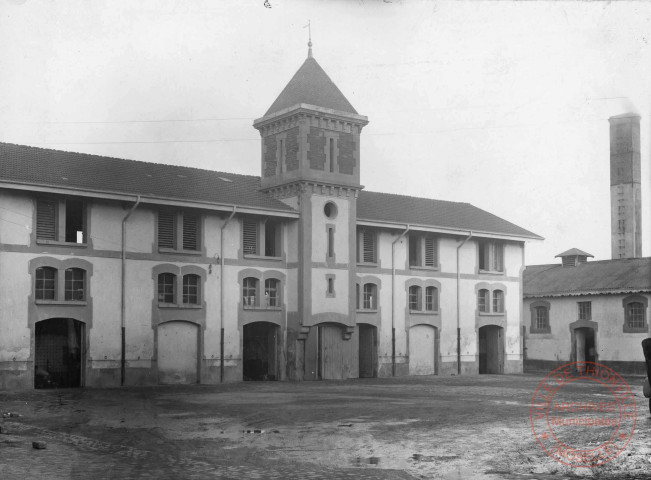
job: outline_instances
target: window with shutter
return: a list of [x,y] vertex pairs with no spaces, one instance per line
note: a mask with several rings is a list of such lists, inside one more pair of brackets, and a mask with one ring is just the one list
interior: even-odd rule
[[409,234],[409,266],[420,266],[420,241],[419,243],[420,238],[415,234]]
[[198,215],[185,212],[183,215],[183,250],[199,250],[199,244],[198,240],[199,236],[199,217]]
[[436,266],[437,262],[436,253],[435,242],[433,237],[425,237],[425,266],[432,267]]
[[164,212],[159,212],[158,231],[158,247],[174,249],[175,248],[176,230],[176,215],[171,212]]
[[478,245],[479,251],[479,270],[498,272],[504,272],[504,244],[501,242],[489,240],[480,240]]
[[37,220],[36,222],[37,238],[47,240],[57,240],[57,217],[58,203],[57,201],[42,199],[37,199]]
[[243,225],[243,254],[256,255],[258,254],[258,222],[248,220],[244,220]]
[[375,244],[375,232],[366,230],[362,232],[363,238],[363,262],[368,263],[376,263]]

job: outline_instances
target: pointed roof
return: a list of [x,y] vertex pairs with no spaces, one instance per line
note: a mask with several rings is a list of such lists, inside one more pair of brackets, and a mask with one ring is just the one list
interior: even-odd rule
[[555,256],[555,258],[567,256],[573,256],[573,255],[590,257],[594,258],[594,256],[588,253],[576,248],[572,248]]
[[312,56],[311,51],[303,64],[295,74],[265,114],[265,117],[272,114],[301,103],[340,111],[348,113],[359,114]]

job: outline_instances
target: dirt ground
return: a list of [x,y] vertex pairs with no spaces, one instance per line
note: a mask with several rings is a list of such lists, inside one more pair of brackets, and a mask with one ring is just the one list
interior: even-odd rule
[[[0,421],[0,479],[146,478],[311,479],[350,478],[379,479],[529,479],[574,478],[651,478],[651,419],[646,398],[642,398],[640,378],[627,378],[637,397],[637,419],[621,426],[634,434],[622,454],[602,466],[590,468],[568,467],[549,457],[531,432],[530,404],[543,375],[483,375],[454,377],[421,377],[314,382],[247,382],[214,386],[148,387],[113,389],[79,389],[0,392],[0,412],[15,414]],[[589,385],[575,385],[566,392],[565,400],[592,398],[607,400],[607,394]],[[586,429],[578,431],[572,441],[589,445],[593,439]],[[45,441],[46,449],[32,449],[32,441]]]

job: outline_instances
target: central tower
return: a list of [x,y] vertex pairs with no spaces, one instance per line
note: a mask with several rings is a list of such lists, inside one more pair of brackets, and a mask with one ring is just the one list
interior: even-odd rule
[[[343,365],[355,365],[357,351],[351,338],[356,333],[356,201],[360,188],[360,133],[369,120],[357,112],[313,57],[310,41],[307,58],[262,118],[255,120],[254,125],[261,135],[261,190],[297,209],[300,215],[295,249],[290,243],[288,260],[297,262],[297,279],[298,301],[296,314],[288,309],[288,351],[294,351],[297,376],[305,379],[346,378],[359,376]],[[329,364],[324,353],[326,347],[344,357]]]

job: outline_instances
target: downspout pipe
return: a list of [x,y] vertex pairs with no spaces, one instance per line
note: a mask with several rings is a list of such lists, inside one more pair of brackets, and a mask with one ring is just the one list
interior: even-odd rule
[[227,226],[235,215],[237,207],[234,205],[230,215],[220,228],[220,307],[221,312],[220,315],[220,382],[224,382],[224,341],[225,337],[224,322],[224,314],[225,310],[224,305],[224,282],[223,278],[224,252],[223,243],[224,245],[224,231]]
[[135,203],[129,210],[122,220],[122,238],[121,261],[121,386],[124,386],[125,382],[126,364],[126,335],[125,331],[126,319],[126,302],[125,298],[126,292],[126,222],[131,215],[138,206],[141,200],[140,194],[138,195]]
[[467,241],[471,239],[473,235],[472,231],[470,231],[468,236],[457,246],[456,259],[456,296],[457,324],[457,367],[458,375],[462,374],[461,373],[461,342],[460,319],[460,250]]
[[392,277],[391,312],[392,338],[392,376],[395,377],[396,369],[395,340],[396,342],[395,333],[395,270],[395,244],[399,241],[408,233],[410,229],[410,225],[408,223],[405,230],[392,242]]

